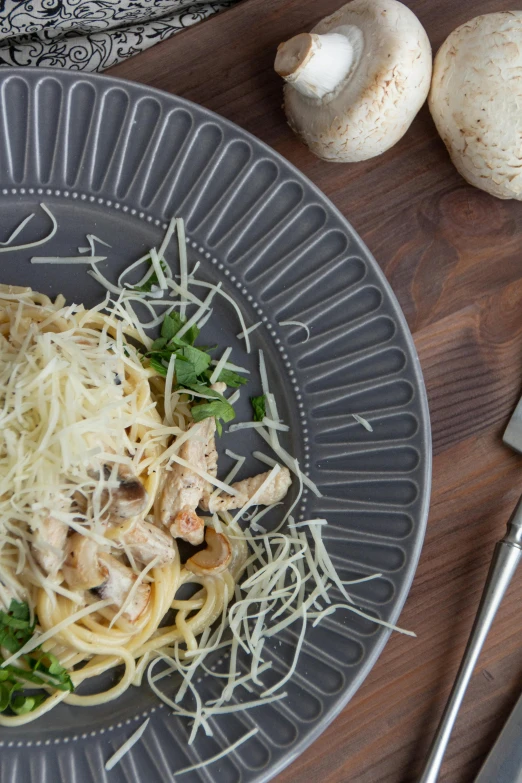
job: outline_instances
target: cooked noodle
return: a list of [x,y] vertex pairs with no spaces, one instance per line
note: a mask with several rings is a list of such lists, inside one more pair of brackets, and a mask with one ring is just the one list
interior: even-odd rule
[[[143,569],[134,564],[133,571],[150,589],[150,599],[141,615],[132,622],[110,604],[66,625],[78,610],[100,600],[90,592],[69,587],[60,568],[54,576],[46,574],[35,559],[34,538],[51,513],[71,529],[103,543],[103,550],[128,567],[133,565],[120,539],[135,523],[133,516],[114,527],[102,524],[108,506],[102,492],[113,483],[120,464],[126,464],[145,488],[149,498],[144,514],[154,521],[155,502],[169,463],[161,458],[175,436],[187,430],[191,417],[186,395],[174,395],[169,425],[163,422],[165,380],[143,364],[135,343],[140,335],[131,325],[100,310],[67,305],[61,295],[53,302],[46,296],[24,288],[0,287],[0,391],[0,599],[7,612],[10,598],[27,602],[37,619],[37,632],[46,633],[63,623],[41,649],[53,653],[68,671],[75,686],[122,664],[124,669],[120,679],[108,689],[94,694],[49,690],[49,698],[29,714],[13,716],[0,713],[0,725],[16,726],[36,719],[60,702],[87,707],[117,698],[133,683],[139,683],[146,663],[159,655],[198,650],[198,638],[221,614],[232,596],[246,558],[246,542],[237,523],[230,531],[230,517],[223,515],[219,528],[230,532],[231,562],[223,572],[199,577],[182,566],[176,539],[171,540],[176,553],[173,562],[140,575]],[[78,492],[90,501],[88,509],[77,506]],[[191,598],[179,598],[180,587],[190,585]],[[170,609],[175,610],[171,624],[159,627]],[[89,385],[88,379],[94,365],[98,367]],[[33,409],[28,409],[31,392],[34,396]],[[24,458],[17,466],[16,455]],[[28,419],[34,431],[28,432]]]

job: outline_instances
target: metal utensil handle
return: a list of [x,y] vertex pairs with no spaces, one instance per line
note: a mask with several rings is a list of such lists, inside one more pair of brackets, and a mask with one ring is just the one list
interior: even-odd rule
[[445,709],[433,740],[423,773],[419,779],[419,783],[435,783],[437,779],[447,745],[470,679],[485,640],[499,606],[522,556],[522,497],[518,503],[508,524],[506,536],[496,545],[485,585],[477,613],[456,679]]

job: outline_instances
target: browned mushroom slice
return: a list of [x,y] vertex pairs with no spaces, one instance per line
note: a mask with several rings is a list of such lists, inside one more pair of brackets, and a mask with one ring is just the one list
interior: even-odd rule
[[67,540],[66,559],[62,569],[66,583],[73,589],[90,589],[98,587],[105,581],[106,576],[98,561],[98,550],[99,546],[94,540],[79,533],[75,533]]
[[198,552],[186,561],[185,567],[193,573],[201,575],[210,575],[217,574],[225,570],[228,566],[231,560],[232,555],[230,543],[225,535],[218,533],[211,527],[207,527],[205,534],[206,548]]
[[[208,493],[204,493],[200,504],[203,509],[212,512],[241,508],[248,503],[270,475],[269,471],[232,484],[231,487],[237,491],[238,495],[223,494],[214,498]],[[283,467],[266,485],[255,500],[255,505],[270,505],[281,501],[286,495],[291,484],[291,475],[287,468]]]
[[[99,562],[105,576],[105,582],[95,589],[102,599],[110,599],[114,608],[120,609],[125,603],[137,577],[133,571],[108,553],[100,552],[98,556]],[[132,623],[136,621],[146,609],[150,599],[151,588],[149,584],[140,583],[122,615]]]
[[[104,490],[101,495],[100,504],[102,509],[107,508],[103,519],[110,524],[117,524],[123,520],[140,515],[146,508],[148,501],[148,495],[143,485],[135,475],[128,465],[119,465],[117,473],[118,487]],[[82,493],[76,492],[74,496],[75,502],[80,511],[85,513],[89,502],[88,498]],[[103,465],[103,478],[106,482],[110,479],[112,471],[110,465]],[[88,472],[94,480],[99,480],[99,472],[94,469]]]
[[139,520],[131,529],[123,534],[121,539],[130,552],[131,556],[137,561],[144,565],[149,564],[154,558],[158,557],[157,567],[161,567],[174,561],[176,557],[176,551],[171,537],[155,525],[143,520]]
[[148,495],[143,485],[128,466],[124,465],[118,466],[117,478],[119,485],[117,488],[110,490],[108,494],[103,493],[102,504],[105,504],[109,499],[109,521],[115,523],[119,519],[127,519],[139,515],[145,510],[148,500]]
[[36,560],[43,570],[45,572],[50,575],[55,575],[62,565],[65,557],[65,546],[69,527],[63,523],[58,521],[51,516],[49,516],[41,522],[40,526],[34,533],[32,544],[32,551]]

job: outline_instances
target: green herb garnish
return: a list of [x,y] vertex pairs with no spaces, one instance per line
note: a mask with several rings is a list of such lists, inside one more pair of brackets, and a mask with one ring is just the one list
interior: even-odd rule
[[262,422],[266,414],[266,402],[265,395],[261,395],[259,396],[255,396],[250,398],[251,403],[253,410],[253,420],[257,422]]
[[222,432],[221,420],[225,422],[232,420],[235,416],[234,407],[227,402],[216,400],[217,401],[206,402],[193,405],[191,411],[194,421],[198,422],[206,418],[213,416],[216,420],[216,428],[220,436]]
[[[8,664],[0,668],[0,713],[9,709],[14,713],[20,715],[33,711],[48,697],[46,693],[26,694],[25,689],[35,690],[47,686],[64,691],[74,691],[74,686],[67,671],[52,653],[44,652],[38,646],[30,653],[20,657],[17,665]],[[30,622],[30,612],[28,604],[12,599],[8,613],[0,610],[0,646],[12,654],[19,651],[33,636],[35,629],[35,621]],[[6,660],[0,656],[0,664]]]
[[[143,285],[139,286],[133,286],[130,290],[146,293],[151,293],[153,286],[159,287],[159,281],[155,270],[148,279]],[[160,259],[160,265],[163,272],[167,272],[167,268],[165,262]],[[152,261],[148,260],[149,268],[152,266]]]
[[[218,378],[218,382],[223,382],[229,387],[234,388],[238,388],[243,385],[248,383],[248,379],[244,377],[233,371],[227,369],[223,369],[220,374]],[[213,371],[207,371],[206,375],[209,379]]]
[[[154,341],[147,355],[152,368],[164,377],[166,377],[171,356],[175,355],[175,379],[174,390],[183,389],[205,395],[213,399],[195,403],[191,406],[191,412],[195,421],[200,421],[206,418],[215,417],[217,430],[220,435],[222,431],[221,421],[228,422],[235,417],[234,409],[223,395],[210,388],[210,381],[213,371],[211,367],[211,352],[213,347],[194,345],[200,331],[194,324],[178,338],[178,334],[187,321],[178,312],[174,311],[164,318],[161,329],[161,336]],[[223,369],[217,381],[225,383],[228,387],[237,388],[248,382],[246,378],[231,370]]]

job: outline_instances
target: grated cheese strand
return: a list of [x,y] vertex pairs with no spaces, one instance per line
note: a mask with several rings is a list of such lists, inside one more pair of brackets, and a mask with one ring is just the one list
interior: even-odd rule
[[198,763],[178,770],[174,774],[174,776],[180,775],[200,769],[209,765],[219,760],[233,752],[238,747],[246,742],[258,733],[259,729],[258,728],[254,728],[235,742],[216,755]]
[[149,723],[150,718],[147,718],[141,725],[109,759],[105,765],[105,770],[110,771],[131,749],[140,739],[144,733]]
[[[49,234],[42,239],[16,246],[8,245],[10,246],[0,246],[0,252],[10,252],[29,248],[44,244],[48,241],[53,238],[57,231],[58,227],[57,221],[52,213],[44,203],[40,203],[41,209],[48,215],[52,222],[52,228]],[[17,229],[15,236],[20,232]],[[27,218],[24,225],[29,221]]]
[[6,241],[0,242],[0,246],[6,246],[10,245],[13,240],[20,234],[23,229],[32,219],[35,215],[35,213],[32,213],[22,220],[21,222],[14,230]]
[[231,347],[226,348],[218,362],[217,362],[209,380],[209,384],[213,384],[217,382],[219,377],[227,362],[228,357],[232,351]]
[[363,417],[358,414],[352,414],[353,418],[360,424],[368,431],[373,433],[373,428],[369,422]]
[[35,256],[31,257],[30,262],[34,264],[69,265],[74,264],[93,264],[105,261],[107,257],[90,255],[92,256],[66,256],[62,257],[54,256]]
[[186,244],[186,240],[184,222],[182,218],[178,218],[176,222],[178,241],[179,262],[180,272],[180,286],[182,297],[182,303],[180,309],[180,314],[183,319],[185,317],[186,309],[186,304],[185,300],[188,289],[188,266]]

